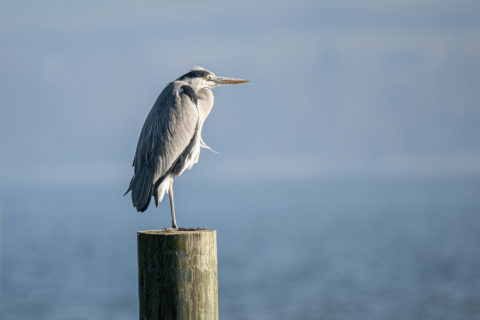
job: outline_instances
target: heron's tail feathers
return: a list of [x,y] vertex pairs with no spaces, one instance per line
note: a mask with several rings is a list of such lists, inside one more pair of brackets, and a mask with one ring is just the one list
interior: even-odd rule
[[132,193],[132,202],[134,207],[140,212],[144,212],[148,208],[151,198],[153,190],[153,175],[150,171],[146,169],[142,169],[133,176],[130,182],[129,187],[125,194],[126,195],[130,190]]

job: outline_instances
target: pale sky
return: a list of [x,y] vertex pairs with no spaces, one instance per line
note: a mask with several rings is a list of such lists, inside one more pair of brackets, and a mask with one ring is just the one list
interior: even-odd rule
[[204,127],[204,140],[222,155],[209,154],[203,150],[194,178],[299,177],[333,175],[480,175],[480,3],[476,1],[287,1],[268,2],[248,1],[229,3],[222,1],[161,3],[157,1],[139,3],[112,1],[98,5],[96,1],[67,4],[63,2],[3,1],[0,6],[0,184],[127,183],[132,173],[130,166],[141,127],[155,99],[166,84],[198,64],[220,75],[251,79],[249,84],[215,89],[215,106]]

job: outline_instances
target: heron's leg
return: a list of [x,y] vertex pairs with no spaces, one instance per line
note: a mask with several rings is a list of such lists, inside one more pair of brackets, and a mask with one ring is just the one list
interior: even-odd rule
[[169,187],[169,194],[171,211],[172,223],[172,228],[174,229],[178,229],[176,222],[175,215],[174,201],[173,188],[173,180],[172,178]]

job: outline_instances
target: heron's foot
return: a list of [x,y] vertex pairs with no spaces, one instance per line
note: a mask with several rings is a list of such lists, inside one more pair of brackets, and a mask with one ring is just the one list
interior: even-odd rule
[[205,228],[201,227],[187,228],[183,228],[175,227],[177,228],[171,227],[173,228],[164,228],[161,230],[174,232],[177,231],[194,231],[205,230]]

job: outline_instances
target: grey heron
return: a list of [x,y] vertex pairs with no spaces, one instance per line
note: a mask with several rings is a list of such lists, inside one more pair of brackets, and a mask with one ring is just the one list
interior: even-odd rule
[[178,229],[176,222],[173,192],[173,184],[174,178],[180,175],[198,162],[201,147],[209,148],[204,142],[201,136],[203,125],[213,106],[214,98],[211,88],[229,84],[236,84],[248,82],[247,80],[233,78],[219,77],[212,72],[202,67],[194,67],[192,70],[171,82],[165,87],[156,100],[146,119],[140,134],[133,162],[134,174],[125,195],[131,191],[132,202],[137,211],[142,212],[147,209],[153,196],[156,207],[163,199],[165,193],[169,193],[172,223],[172,228]]

